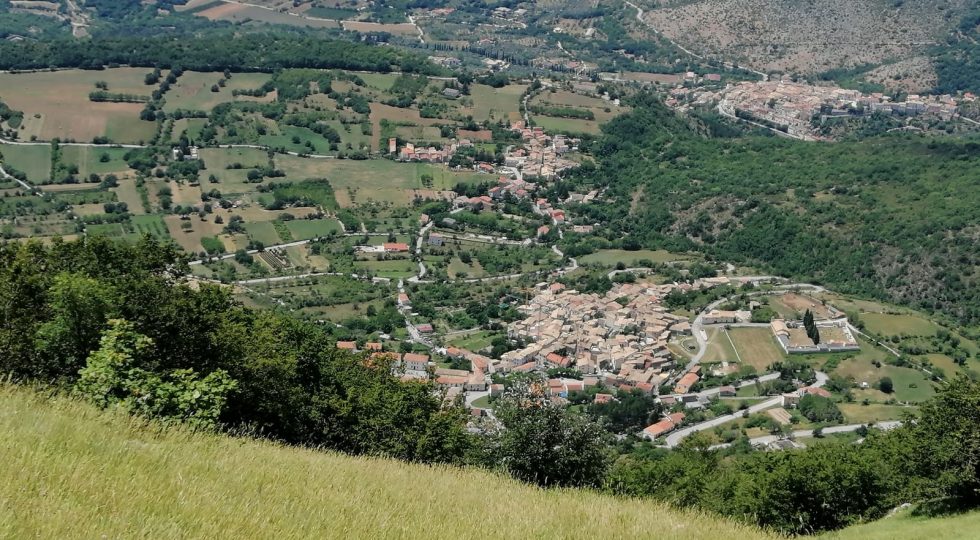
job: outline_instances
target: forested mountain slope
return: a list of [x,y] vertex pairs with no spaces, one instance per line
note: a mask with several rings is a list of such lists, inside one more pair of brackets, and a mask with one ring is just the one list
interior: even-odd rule
[[[653,98],[643,98],[634,111],[611,122],[594,148],[601,161],[596,171],[582,170],[577,180],[607,187],[605,204],[578,208],[593,219],[612,223],[604,233],[610,242],[628,247],[643,246],[701,250],[724,260],[760,265],[779,274],[823,282],[840,291],[874,296],[940,312],[967,323],[980,322],[980,212],[980,140],[897,135],[840,143],[808,143],[767,137],[703,138]],[[569,239],[571,254],[582,253],[602,242],[592,238]]]

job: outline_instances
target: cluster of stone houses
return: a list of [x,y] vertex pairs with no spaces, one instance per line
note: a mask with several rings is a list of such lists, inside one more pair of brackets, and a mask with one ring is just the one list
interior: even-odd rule
[[463,370],[444,368],[436,368],[434,372],[436,384],[446,391],[446,398],[452,400],[467,391],[486,391],[488,387],[488,377],[492,368],[492,360],[485,356],[463,349],[450,347],[445,350],[445,355],[450,359],[464,358],[470,361],[470,370]]
[[808,337],[801,321],[786,321],[782,319],[774,319],[770,324],[770,328],[780,345],[787,354],[804,354],[828,352],[843,352],[860,350],[860,345],[854,337],[846,318],[832,320],[818,321],[815,324],[822,338],[819,344],[814,344],[812,340]]
[[435,163],[442,163],[450,161],[459,148],[472,146],[472,142],[467,139],[462,139],[442,148],[416,146],[414,143],[408,143],[400,149],[397,148],[397,138],[390,138],[388,142],[389,154],[396,156],[398,161],[413,161]]
[[505,166],[521,169],[524,178],[539,178],[547,180],[553,179],[561,171],[577,166],[576,162],[561,157],[578,147],[579,140],[567,138],[563,135],[549,135],[540,127],[526,127],[523,121],[519,121],[512,124],[511,129],[521,134],[523,145],[509,150],[504,157]]
[[512,196],[518,199],[526,199],[538,189],[538,184],[521,179],[515,179],[505,176],[499,176],[497,185],[489,189],[488,194],[494,201],[502,200],[508,195]]
[[546,288],[521,308],[527,318],[508,324],[508,335],[528,344],[523,348],[505,353],[497,364],[498,371],[541,371],[556,367],[574,368],[586,375],[598,375],[599,380],[610,387],[636,388],[651,393],[667,379],[675,361],[666,344],[673,333],[690,333],[690,325],[684,318],[668,313],[659,300],[671,287],[646,284],[622,284],[603,295],[566,290],[557,282]]
[[720,310],[715,309],[710,311],[702,316],[702,320],[703,324],[724,324],[745,323],[751,321],[751,312],[743,310],[736,311]]
[[403,381],[426,380],[432,376],[439,387],[447,391],[447,398],[454,398],[464,391],[486,391],[488,387],[488,376],[492,369],[492,359],[464,349],[449,347],[444,352],[447,358],[464,358],[470,361],[470,371],[445,368],[435,368],[429,355],[411,352],[402,354],[397,352],[384,351],[381,342],[370,342],[359,348],[355,341],[340,341],[335,345],[338,349],[356,353],[368,353],[368,361],[384,358],[392,360],[394,368]]

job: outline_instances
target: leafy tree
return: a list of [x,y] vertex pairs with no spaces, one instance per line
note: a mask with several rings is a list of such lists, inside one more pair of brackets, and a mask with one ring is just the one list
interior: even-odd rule
[[920,497],[955,497],[968,506],[976,506],[980,501],[980,383],[960,374],[950,382],[942,385],[935,396],[920,407],[920,414],[914,423],[908,423],[895,434],[904,450],[900,456],[904,467],[911,471],[916,480],[911,483],[911,492]]
[[598,486],[602,484],[608,465],[605,434],[601,427],[581,416],[570,413],[564,407],[554,403],[542,393],[540,381],[521,380],[510,387],[496,402],[495,413],[499,423],[490,430],[484,441],[483,460],[488,466],[502,468],[519,479],[543,486]]
[[103,407],[119,405],[131,412],[158,419],[184,422],[196,427],[211,429],[215,427],[225,405],[228,393],[237,387],[236,381],[230,379],[224,370],[216,370],[202,378],[192,369],[181,369],[161,374],[136,367],[153,347],[152,339],[135,331],[132,323],[119,319],[112,319],[100,342],[100,347],[90,355],[75,387],[81,394]]
[[619,391],[616,400],[612,400],[605,403],[594,404],[589,407],[589,412],[593,417],[606,419],[606,428],[615,433],[625,433],[636,432],[657,421],[662,413],[662,407],[652,396],[645,394],[639,390]]
[[800,399],[798,406],[800,413],[812,422],[839,422],[843,421],[843,414],[832,400],[820,396],[812,395],[807,395]]
[[894,392],[894,387],[893,382],[891,378],[886,376],[881,378],[878,382],[878,388],[882,393],[890,394]]
[[115,303],[118,297],[112,286],[101,281],[78,274],[63,273],[56,276],[48,292],[48,305],[52,316],[38,328],[36,335],[39,360],[46,374],[51,377],[57,377],[67,373],[75,373],[83,366],[87,356],[98,344],[105,321],[116,311]]

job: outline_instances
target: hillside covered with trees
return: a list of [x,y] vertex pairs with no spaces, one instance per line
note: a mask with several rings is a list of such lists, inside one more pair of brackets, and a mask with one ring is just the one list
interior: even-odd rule
[[677,117],[653,97],[639,97],[635,110],[610,122],[593,148],[600,161],[596,167],[583,167],[573,181],[606,188],[604,202],[577,209],[591,220],[609,224],[599,236],[567,239],[569,254],[577,255],[608,244],[634,250],[642,247],[701,251],[724,261],[760,266],[783,276],[819,281],[841,292],[877,297],[944,314],[965,324],[980,322],[980,251],[976,237],[980,231],[980,140],[973,138],[930,138],[906,133],[838,143],[809,143],[763,136],[708,138]]

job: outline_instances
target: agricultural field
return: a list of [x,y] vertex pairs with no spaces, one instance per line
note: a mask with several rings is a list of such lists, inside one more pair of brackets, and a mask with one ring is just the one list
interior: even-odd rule
[[47,145],[33,145],[29,146],[13,145],[0,145],[0,151],[3,155],[3,163],[26,174],[29,182],[37,184],[46,182],[50,177],[51,155],[51,147]]
[[502,120],[513,122],[521,119],[520,110],[520,100],[527,87],[526,85],[510,85],[500,88],[495,88],[484,85],[475,84],[471,86],[470,97],[472,101],[472,106],[463,110],[464,114],[472,115],[474,121],[481,122],[485,120],[497,121]]
[[[169,113],[179,109],[210,112],[215,106],[221,103],[235,101],[270,101],[274,96],[270,94],[264,98],[257,98],[246,96],[234,96],[232,91],[258,89],[272,77],[268,74],[258,73],[236,73],[222,86],[218,85],[219,80],[224,80],[224,75],[219,72],[211,72],[207,73],[187,71],[183,73],[176,83],[170,89],[165,96],[166,104],[163,109]],[[218,92],[212,91],[212,87],[218,87]]]
[[116,143],[134,143],[150,140],[156,129],[156,123],[138,119],[143,106],[139,103],[97,103],[89,100],[89,94],[96,89],[96,82],[105,82],[109,92],[149,95],[155,87],[145,85],[143,79],[148,70],[140,68],[117,68],[99,71],[70,70],[16,74],[0,73],[0,95],[9,106],[24,113],[24,121],[19,132],[21,141],[34,137],[45,142],[55,138],[67,141],[89,142],[97,137],[107,137]]
[[[401,163],[385,160],[323,160],[277,155],[275,159],[276,165],[286,173],[286,179],[294,181],[311,178],[327,178],[333,187],[338,202],[343,208],[371,202],[391,203],[397,205],[408,205],[416,196],[434,198],[439,198],[439,191],[449,190],[458,183],[475,183],[488,177],[472,172],[455,172],[444,166],[421,163]],[[424,185],[422,181],[423,174],[433,178],[431,186]]]
[[746,365],[752,365],[759,373],[766,372],[769,366],[784,359],[785,355],[773,336],[770,328],[733,328],[727,331],[732,340],[741,362]]
[[598,134],[600,125],[622,113],[627,109],[599,98],[591,97],[563,90],[552,89],[535,95],[528,103],[534,123],[543,127],[547,130],[557,132]]
[[129,169],[124,157],[128,150],[120,148],[98,148],[78,146],[60,146],[61,163],[68,165],[74,165],[79,168],[79,178],[86,179],[92,174],[103,175],[111,173],[118,175],[125,174]]
[[844,415],[846,423],[850,424],[857,423],[872,424],[880,421],[900,419],[904,414],[917,412],[917,407],[910,406],[875,404],[864,405],[860,403],[839,403],[838,407]]
[[596,135],[600,133],[599,125],[595,121],[578,119],[550,117],[537,115],[531,117],[536,126],[539,126],[550,132],[573,134],[581,134]]
[[414,24],[408,23],[400,23],[390,24],[369,22],[357,21],[349,21],[345,20],[341,22],[343,30],[363,33],[368,32],[380,32],[398,35],[409,36],[418,36],[418,29]]
[[935,335],[938,326],[921,316],[910,314],[868,313],[863,313],[859,316],[868,330],[880,335],[887,336],[904,334],[914,336],[930,336]]
[[224,2],[195,12],[195,15],[218,21],[226,21],[234,23],[264,23],[315,28],[339,28],[339,24],[333,20],[315,18],[299,16],[260,6],[228,2]]
[[294,220],[286,222],[286,226],[295,240],[302,240],[325,236],[334,233],[342,233],[342,228],[339,222],[333,219],[322,219],[310,220],[305,219],[301,220]]

